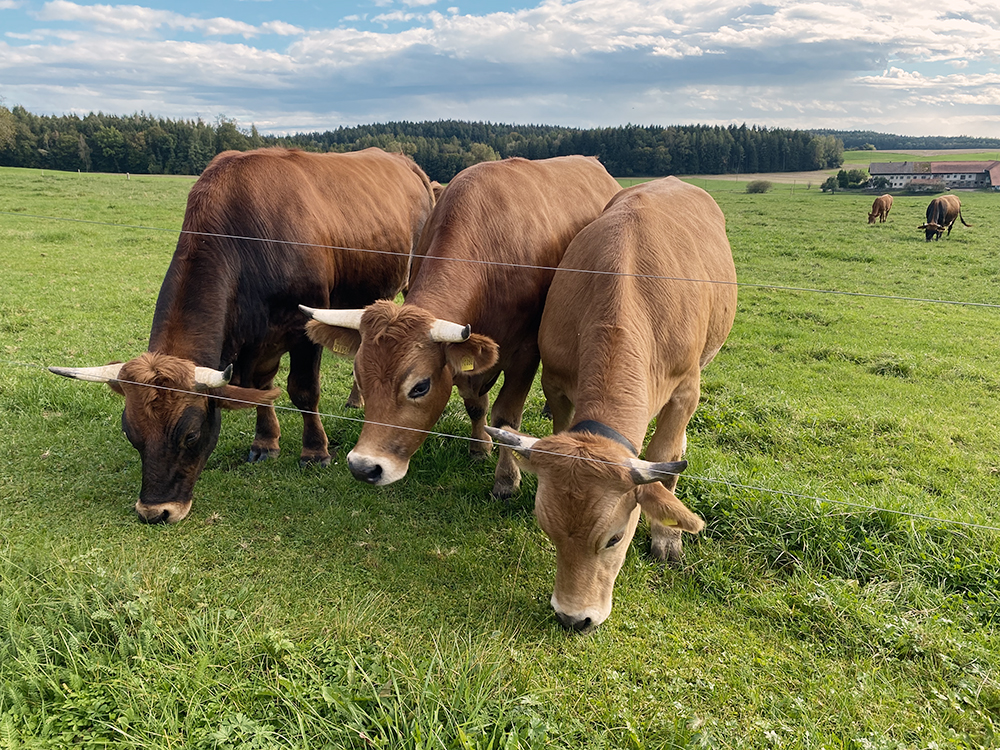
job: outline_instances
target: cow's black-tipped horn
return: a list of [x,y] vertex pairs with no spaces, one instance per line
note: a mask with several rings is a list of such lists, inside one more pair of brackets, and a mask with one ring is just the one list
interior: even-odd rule
[[637,484],[647,484],[668,479],[670,475],[678,474],[686,469],[688,462],[684,460],[669,462],[652,462],[640,459],[630,459],[630,474],[633,482]]
[[328,325],[358,330],[360,326],[362,316],[364,312],[364,308],[356,309],[321,309],[311,308],[303,305],[299,305],[300,310],[312,319]]
[[471,325],[467,324],[463,326],[459,324],[448,321],[437,319],[432,325],[430,331],[430,337],[433,342],[458,343],[466,341],[471,336]]
[[216,370],[212,368],[202,367],[195,367],[195,384],[200,388],[218,388],[227,385],[232,377],[233,365],[231,364],[223,371]]
[[124,363],[116,363],[107,365],[94,367],[78,368],[51,367],[47,368],[50,372],[58,375],[69,378],[93,382],[108,382],[117,379],[119,373]]

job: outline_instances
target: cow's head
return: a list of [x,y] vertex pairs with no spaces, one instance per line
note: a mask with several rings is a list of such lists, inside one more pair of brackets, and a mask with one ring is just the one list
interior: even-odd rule
[[876,222],[877,212],[873,212],[868,214],[868,222],[869,224],[873,224]]
[[925,230],[925,239],[929,242],[936,236],[939,238],[946,228],[934,222],[929,221],[917,228]]
[[687,508],[660,481],[685,469],[687,461],[656,463],[637,459],[621,444],[601,436],[584,433],[559,433],[539,440],[515,432],[486,427],[497,443],[514,448],[523,468],[537,475],[538,483],[534,510],[539,523],[556,548],[556,579],[551,603],[561,623],[569,629],[584,633],[602,623],[610,615],[614,583],[624,561],[642,510],[651,521],[697,534],[704,526],[704,522]]
[[142,484],[135,508],[141,520],[152,523],[177,523],[190,512],[194,485],[216,444],[220,430],[222,409],[238,409],[272,404],[281,391],[275,390],[264,391],[228,385],[232,367],[223,372],[197,366],[191,361],[167,355],[148,352],[126,363],[88,368],[48,368],[54,373],[76,379],[107,383],[113,390],[126,398],[121,422],[124,435],[140,453],[142,466]]
[[490,337],[470,333],[469,327],[438,319],[419,307],[379,301],[361,310],[303,310],[314,318],[306,325],[309,338],[339,354],[355,356],[354,373],[365,402],[365,421],[358,442],[348,455],[348,465],[355,478],[377,485],[387,485],[405,476],[410,460],[442,413],[450,397],[455,377],[459,375],[477,375],[491,368],[498,359],[498,347]]

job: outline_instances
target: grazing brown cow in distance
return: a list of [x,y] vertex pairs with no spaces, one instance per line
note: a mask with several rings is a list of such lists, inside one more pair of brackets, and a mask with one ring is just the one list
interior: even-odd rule
[[[546,293],[564,250],[579,230],[595,219],[620,187],[594,157],[570,156],[534,161],[518,158],[477,164],[459,173],[448,185],[427,224],[414,261],[409,289],[402,307],[381,301],[364,310],[314,312],[308,335],[334,350],[356,352],[355,373],[366,403],[365,422],[357,444],[347,457],[350,470],[357,479],[378,485],[390,484],[406,475],[410,460],[446,407],[453,387],[457,387],[473,424],[471,452],[484,457],[493,445],[485,429],[487,413],[493,425],[518,427],[539,360],[537,332]],[[497,497],[508,497],[519,485],[520,473],[509,451],[503,450],[498,460],[493,491]],[[502,372],[505,379],[490,413],[488,393]]]
[[135,510],[148,522],[179,522],[190,511],[194,485],[218,439],[222,409],[257,406],[257,425],[248,460],[257,461],[279,454],[279,425],[271,404],[279,392],[271,388],[283,353],[290,352],[288,391],[293,404],[305,412],[301,462],[329,464],[328,440],[317,413],[321,348],[306,338],[300,301],[322,307],[359,305],[397,294],[406,280],[411,255],[434,202],[429,178],[409,158],[374,148],[346,154],[318,154],[282,149],[222,153],[212,160],[189,194],[181,235],[157,299],[147,353],[127,363],[97,368],[51,368],[55,373],[79,379],[104,382],[126,398],[121,428],[142,457],[142,484]]
[[[613,586],[643,511],[650,521],[651,551],[654,558],[676,560],[681,556],[681,531],[699,532],[704,522],[673,495],[686,444],[685,429],[699,402],[701,371],[721,349],[733,323],[737,299],[736,274],[722,212],[708,193],[671,176],[623,190],[611,201],[601,217],[582,230],[569,247],[550,288],[539,332],[543,371],[542,385],[553,415],[553,436],[537,439],[504,430],[489,430],[500,443],[513,447],[523,459],[522,466],[538,475],[535,515],[556,548],[556,579],[551,603],[564,627],[583,632],[603,622],[611,612]],[[642,460],[638,459],[648,425],[655,416],[656,427]]]
[[919,226],[918,229],[925,229],[925,241],[939,240],[946,229],[949,237],[952,226],[957,218],[964,226],[971,227],[964,219],[961,214],[961,206],[960,199],[954,195],[944,195],[933,199],[928,206],[926,212],[926,223]]
[[885,194],[875,199],[872,206],[872,210],[868,215],[868,224],[874,224],[877,220],[881,223],[885,222],[893,203],[893,197],[889,194]]

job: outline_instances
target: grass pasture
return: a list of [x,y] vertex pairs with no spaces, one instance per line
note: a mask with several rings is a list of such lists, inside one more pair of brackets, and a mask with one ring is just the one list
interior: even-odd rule
[[[828,750],[997,747],[1000,716],[1000,355],[995,344],[1000,302],[1000,195],[961,193],[966,221],[940,242],[926,243],[918,229],[928,197],[898,196],[886,224],[866,224],[872,198],[786,185],[752,196],[731,180],[699,180],[724,210],[741,285],[736,323],[726,346],[704,374],[702,403],[689,428],[688,467],[678,494],[708,522],[678,568],[653,564],[645,554],[649,536],[641,527],[619,577],[613,614],[594,634],[582,638],[562,632],[549,607],[555,556],[532,516],[533,480],[508,505],[489,498],[493,464],[472,464],[461,438],[429,437],[404,481],[380,490],[351,480],[342,458],[359,433],[358,414],[344,408],[351,364],[328,356],[323,364],[325,425],[341,459],[327,469],[297,467],[302,420],[292,411],[281,411],[283,455],[260,466],[243,463],[254,430],[251,412],[225,414],[220,441],[197,487],[190,517],[174,527],[141,526],[132,512],[140,476],[138,455],[120,434],[120,401],[107,387],[55,378],[43,366],[100,364],[133,356],[145,348],[155,298],[176,240],[191,179],[1,170],[0,185],[0,748],[821,748]],[[444,434],[468,435],[465,413],[456,397],[437,427]],[[525,430],[545,434],[540,387],[527,405]]]

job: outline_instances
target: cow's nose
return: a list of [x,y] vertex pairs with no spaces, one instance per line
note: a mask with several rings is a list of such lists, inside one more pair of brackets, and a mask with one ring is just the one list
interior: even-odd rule
[[557,616],[560,622],[566,629],[574,631],[578,633],[584,633],[591,629],[592,625],[592,618],[588,617],[579,618],[559,612],[556,612]]
[[348,464],[352,475],[358,480],[370,483],[375,484],[381,479],[383,472],[381,464],[369,461],[359,461],[353,460],[349,457]]

